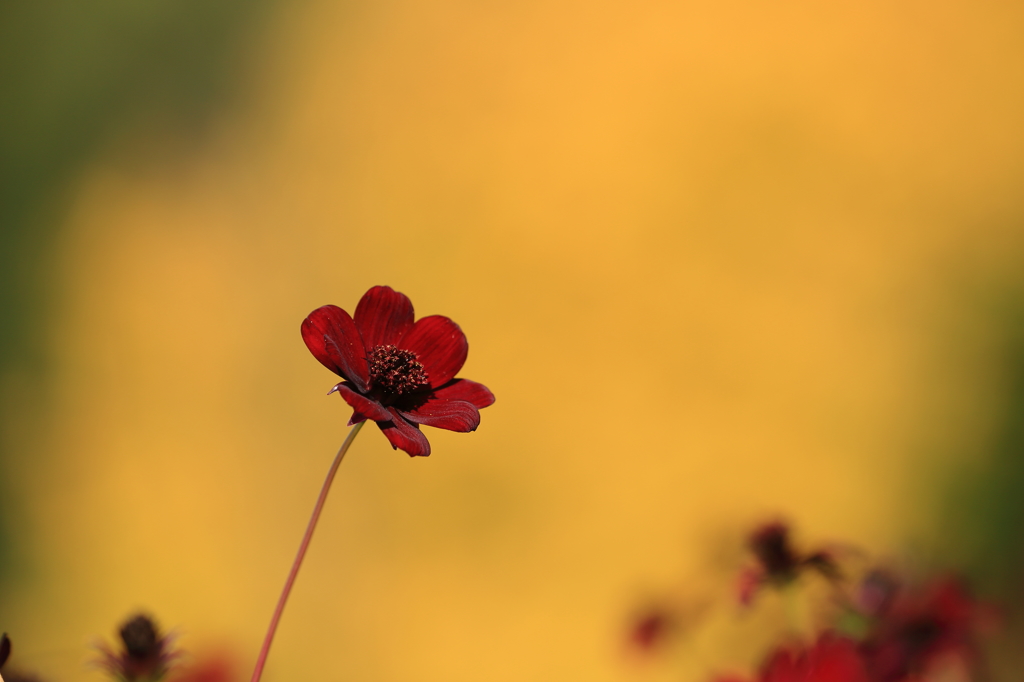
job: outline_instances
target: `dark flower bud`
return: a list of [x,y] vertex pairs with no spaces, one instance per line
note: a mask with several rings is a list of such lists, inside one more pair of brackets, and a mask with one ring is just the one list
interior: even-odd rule
[[130,657],[138,659],[148,658],[159,653],[161,645],[155,625],[149,617],[139,614],[128,621],[121,627],[120,634],[127,652]]
[[789,541],[789,528],[783,523],[770,523],[759,528],[750,537],[748,544],[750,549],[762,567],[764,572],[769,578],[782,582],[786,581],[795,576],[798,564],[798,558]]
[[838,581],[842,577],[833,552],[821,550],[806,554],[794,548],[790,540],[790,526],[777,521],[759,526],[748,538],[747,545],[756,560],[756,566],[748,568],[741,574],[738,586],[739,600],[744,605],[749,605],[760,588],[767,585],[779,588],[789,585],[810,569],[831,581]]
[[161,635],[158,627],[150,617],[143,614],[137,614],[124,622],[118,631],[123,644],[123,649],[119,651],[100,645],[102,657],[99,664],[118,680],[124,682],[156,682],[166,675],[170,662],[178,655],[170,649],[170,638]]

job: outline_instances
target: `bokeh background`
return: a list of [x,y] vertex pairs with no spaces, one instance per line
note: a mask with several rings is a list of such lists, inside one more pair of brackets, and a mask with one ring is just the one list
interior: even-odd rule
[[419,314],[445,314],[462,324],[472,348],[463,376],[488,384],[499,398],[471,436],[429,429],[435,455],[412,461],[368,428],[346,459],[274,646],[265,680],[436,681],[706,679],[708,671],[757,660],[750,618],[720,608],[712,631],[672,665],[640,665],[623,651],[624,626],[634,608],[670,589],[696,600],[728,601],[745,531],[766,517],[791,519],[802,543],[843,542],[869,553],[964,569],[987,596],[1012,605],[1024,562],[1024,5],[999,0],[837,4],[719,0],[632,3],[301,0],[98,2],[50,1],[0,4],[0,628],[14,636],[17,661],[53,680],[102,679],[84,666],[90,645],[136,608],[151,611],[193,655],[227,655],[247,675],[327,465],[346,431],[347,409],[326,391],[336,380],[305,351],[297,327],[311,309],[330,302],[351,310],[369,285],[388,284],[412,297]]

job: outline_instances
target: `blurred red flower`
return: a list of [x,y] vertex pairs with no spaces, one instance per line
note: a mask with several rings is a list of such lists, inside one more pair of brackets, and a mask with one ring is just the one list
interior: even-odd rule
[[234,663],[227,656],[217,656],[213,657],[207,657],[177,671],[170,682],[234,682],[239,679]]
[[939,661],[957,659],[968,667],[975,662],[978,652],[975,636],[978,628],[991,614],[991,610],[975,601],[968,593],[962,582],[952,577],[945,577],[934,580],[922,589],[902,591],[880,615],[873,631],[862,645],[873,678],[881,682],[894,682],[911,679],[928,673]]
[[454,377],[465,363],[469,344],[459,326],[447,317],[433,315],[414,321],[413,306],[408,297],[386,286],[374,286],[360,299],[353,316],[337,306],[329,305],[314,310],[301,325],[302,337],[310,351],[323,365],[344,379],[330,391],[339,393],[354,411],[349,423],[353,425],[369,419],[375,421],[395,449],[401,449],[411,456],[430,455],[430,444],[418,427],[425,425],[460,432],[475,431],[480,421],[479,409],[492,405],[494,395],[482,384]]
[[[755,682],[870,682],[862,659],[855,642],[827,632],[809,649],[780,648],[770,655]],[[740,677],[719,678],[718,682],[744,682]]]

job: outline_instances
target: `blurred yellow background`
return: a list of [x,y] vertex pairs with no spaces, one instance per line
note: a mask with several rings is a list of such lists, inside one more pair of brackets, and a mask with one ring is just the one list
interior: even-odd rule
[[229,648],[246,675],[350,410],[327,391],[337,380],[307,353],[297,330],[314,307],[332,302],[350,311],[369,286],[386,283],[412,297],[418,315],[447,314],[465,330],[472,350],[461,376],[487,384],[498,397],[473,435],[427,429],[435,454],[412,461],[370,427],[360,435],[342,468],[272,651],[264,680],[461,681],[692,679],[755,659],[743,644],[707,644],[680,666],[637,666],[622,653],[625,619],[637,604],[663,588],[727,598],[745,529],[776,513],[792,520],[805,542],[843,541],[889,556],[931,527],[926,485],[955,463],[954,446],[985,434],[996,372],[983,355],[992,332],[971,306],[977,291],[1013,285],[1021,261],[1024,93],[1024,6],[1005,2],[784,2],[512,3],[399,0],[342,4],[313,0],[272,5],[226,52],[230,95],[196,126],[169,123],[158,101],[123,116],[60,185],[55,234],[39,263],[47,294],[36,331],[46,371],[7,368],[2,386],[8,539],[20,566],[0,583],[0,615],[25,663],[56,679],[100,679],[81,667],[91,636],[111,637],[118,620],[141,607],[179,631],[184,649]]

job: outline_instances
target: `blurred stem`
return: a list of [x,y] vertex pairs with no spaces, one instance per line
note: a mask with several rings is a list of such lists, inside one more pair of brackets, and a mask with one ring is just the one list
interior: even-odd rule
[[260,680],[274,635],[290,593],[309,545],[333,480],[344,457],[359,431],[365,423],[365,421],[353,426],[337,453],[324,482],[303,538],[272,617],[262,646],[256,664],[251,681],[256,682]]
[[791,632],[796,636],[800,636],[803,632],[801,612],[797,587],[797,581],[795,580],[782,588],[782,594],[787,623]]

